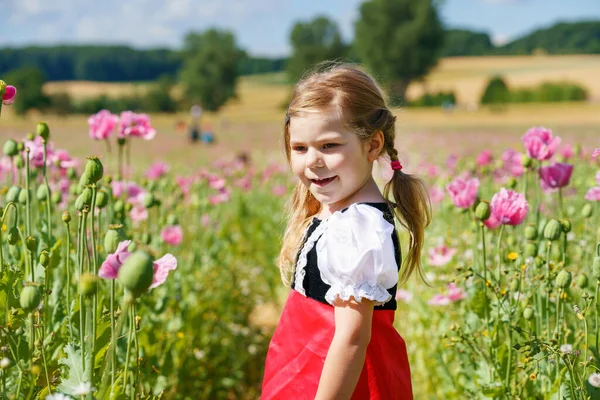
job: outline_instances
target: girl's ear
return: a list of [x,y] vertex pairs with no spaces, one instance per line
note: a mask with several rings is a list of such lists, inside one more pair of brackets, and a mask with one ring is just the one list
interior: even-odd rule
[[384,136],[382,131],[378,129],[373,135],[367,142],[368,144],[367,148],[368,154],[368,160],[373,163],[379,157],[384,146]]

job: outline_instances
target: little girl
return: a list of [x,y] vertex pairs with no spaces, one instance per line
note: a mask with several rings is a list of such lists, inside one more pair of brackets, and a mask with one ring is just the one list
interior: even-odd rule
[[[402,277],[405,281],[415,269],[422,275],[420,260],[424,231],[430,220],[430,207],[426,189],[420,180],[403,172],[395,147],[395,118],[387,107],[381,90],[372,77],[355,67],[338,64],[324,71],[312,73],[296,85],[286,116],[284,139],[286,154],[292,170],[299,180],[289,204],[288,221],[278,262],[284,282],[292,288],[268,351],[262,388],[262,399],[361,399],[412,399],[411,378],[405,343],[393,326],[396,304],[395,297],[401,261],[400,247],[393,220],[396,216],[411,238]],[[372,175],[373,164],[380,156],[389,156],[394,176],[381,193]],[[393,202],[386,200],[391,190]]]

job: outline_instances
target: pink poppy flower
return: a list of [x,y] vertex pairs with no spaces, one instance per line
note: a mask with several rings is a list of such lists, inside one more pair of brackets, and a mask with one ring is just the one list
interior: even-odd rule
[[585,196],[585,199],[591,201],[600,201],[600,187],[594,187],[590,189],[589,189]]
[[466,294],[463,290],[462,288],[458,287],[455,283],[451,282],[452,283],[449,283],[447,287],[448,293],[448,298],[451,302],[455,302],[463,299],[466,298]]
[[161,232],[161,237],[164,242],[171,245],[177,246],[182,243],[183,237],[183,232],[181,226],[177,225],[172,226],[168,226],[164,228]]
[[396,293],[395,299],[399,301],[403,301],[403,302],[407,303],[411,302],[413,298],[413,294],[410,292],[402,289],[398,289]]
[[480,183],[478,178],[466,178],[458,177],[446,186],[446,188],[455,206],[462,208],[469,208],[475,203],[477,196],[478,190]]
[[169,271],[177,269],[177,261],[175,257],[171,254],[168,253],[153,263],[154,270],[153,281],[149,288],[152,289],[161,285],[165,282],[167,277],[168,277]]
[[593,158],[594,158],[600,155],[600,148],[595,148],[591,156]]
[[568,144],[565,144],[559,149],[559,153],[565,161],[571,158],[575,153],[572,145],[567,143]]
[[562,140],[558,137],[553,138],[552,131],[543,127],[533,127],[526,132],[522,138],[522,140],[529,156],[529,157],[541,160],[547,160],[551,158]]
[[89,132],[91,139],[98,140],[103,140],[108,139],[113,132],[119,120],[119,117],[107,110],[103,109],[97,113],[92,115],[88,118]]
[[437,306],[442,306],[450,304],[450,300],[447,295],[439,294],[437,295],[436,295],[428,301],[429,306],[430,305]]
[[77,166],[78,162],[71,157],[67,150],[63,149],[58,149],[53,153],[51,163],[58,166],[59,168],[64,169],[73,168]]
[[230,190],[226,188],[221,190],[220,190],[218,194],[210,196],[209,197],[209,203],[213,205],[216,205],[227,202],[230,200]]
[[457,250],[457,249],[453,248],[449,248],[445,245],[444,245],[429,249],[428,253],[429,257],[429,263],[434,266],[441,266],[445,265],[450,262]]
[[524,174],[524,168],[522,164],[522,154],[517,152],[512,149],[507,149],[502,153],[503,169],[504,171],[514,177],[519,177]]
[[442,202],[444,198],[445,194],[445,192],[440,188],[436,186],[433,186],[429,188],[429,193],[430,199],[433,204],[438,204]]
[[141,204],[137,204],[132,207],[132,208],[130,212],[130,218],[131,218],[133,222],[140,222],[146,220],[148,217],[148,212],[146,208],[142,205]]
[[[30,149],[29,155],[30,165],[37,168],[42,168],[44,165],[44,153],[43,138],[40,136],[36,136],[33,141],[25,140],[24,145],[25,147]],[[46,144],[46,152],[47,156],[46,161],[46,165],[47,167],[51,165],[51,161],[54,157],[54,149],[53,144],[50,142]]]
[[211,188],[218,190],[225,188],[226,184],[226,180],[223,178],[216,176],[209,176],[208,179],[208,183]]
[[528,214],[529,207],[524,195],[511,190],[506,190],[505,188],[501,188],[501,190],[493,196],[490,204],[491,208],[491,213],[501,224],[510,225],[518,225],[522,223]]
[[131,241],[129,239],[124,241],[120,242],[115,252],[108,255],[106,259],[101,266],[98,272],[98,276],[105,279],[116,279],[120,268],[125,260],[131,253],[127,251],[129,245]]
[[138,114],[131,111],[125,111],[121,113],[121,117],[119,131],[119,138],[124,138],[129,136],[136,137],[140,137],[146,140],[152,139],[156,134],[156,130],[151,126],[149,118],[147,114]]
[[541,167],[539,171],[539,175],[541,179],[541,185],[544,190],[560,188],[568,185],[570,180],[571,175],[573,170],[573,165],[564,163],[556,163],[552,165],[545,167]]
[[450,155],[446,160],[445,164],[448,169],[453,171],[457,166],[458,162],[458,157],[455,155]]
[[16,87],[15,87],[11,85],[7,85],[5,88],[5,92],[2,96],[2,105],[9,105],[13,104],[14,100],[15,100],[17,91]]
[[244,191],[246,191],[250,190],[252,186],[252,182],[250,178],[248,177],[242,177],[234,182],[234,186],[238,187]]
[[497,217],[493,215],[489,215],[491,216],[486,220],[483,222],[485,226],[489,228],[490,229],[494,229],[498,227],[502,224],[501,221],[496,218]]
[[167,173],[170,169],[169,165],[163,162],[157,162],[152,164],[149,168],[146,173],[146,178],[154,180],[158,179]]
[[493,161],[493,157],[491,151],[487,150],[485,150],[478,154],[476,158],[476,162],[479,167],[483,166],[488,165]]
[[274,185],[271,189],[271,193],[276,196],[280,197],[286,194],[287,190],[287,188],[283,185]]

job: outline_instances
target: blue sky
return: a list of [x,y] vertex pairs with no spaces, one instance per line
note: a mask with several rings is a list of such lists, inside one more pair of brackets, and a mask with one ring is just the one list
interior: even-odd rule
[[[0,47],[34,44],[80,44],[84,43],[125,44],[140,48],[164,47],[179,48],[185,33],[191,30],[201,30],[214,26],[231,30],[235,33],[239,45],[253,55],[280,56],[289,53],[288,37],[293,24],[299,20],[307,20],[318,15],[325,15],[335,20],[347,41],[352,38],[353,22],[357,17],[360,0],[0,0]],[[464,27],[488,32],[495,41],[503,42],[538,28],[560,21],[575,21],[585,19],[600,19],[600,0],[442,0],[441,17],[448,27]]]

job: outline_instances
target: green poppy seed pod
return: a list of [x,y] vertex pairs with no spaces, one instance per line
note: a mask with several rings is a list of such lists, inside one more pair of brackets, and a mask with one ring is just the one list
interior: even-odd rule
[[133,241],[131,241],[128,247],[127,251],[131,253],[135,252],[137,249],[137,243]]
[[125,145],[126,141],[126,139],[124,138],[118,138],[117,141],[118,145],[121,146]]
[[145,195],[143,200],[143,204],[145,208],[150,208],[154,206],[155,202],[155,198],[153,194],[149,192]]
[[557,220],[555,219],[551,219],[546,225],[544,229],[544,237],[545,239],[550,241],[554,241],[559,239],[562,232],[562,227],[561,223]]
[[124,208],[126,212],[130,212],[132,210],[133,206],[131,203],[126,203],[124,207]]
[[14,164],[17,169],[23,169],[25,165],[25,163],[22,157],[17,157],[15,160]]
[[571,283],[572,279],[572,276],[570,272],[565,270],[561,270],[557,276],[556,279],[556,283],[559,288],[565,289],[569,287]]
[[135,298],[139,297],[149,288],[152,283],[154,270],[153,261],[150,255],[142,251],[136,251],[127,258],[121,267],[118,273],[118,281],[127,289],[128,289]]
[[32,132],[28,132],[26,136],[26,138],[28,141],[32,141],[34,140],[36,135]]
[[25,150],[25,145],[23,141],[19,141],[18,143],[17,141],[17,148],[19,152],[21,152]]
[[475,215],[478,220],[482,221],[486,221],[490,217],[491,213],[490,205],[488,201],[481,201],[477,206],[475,210]]
[[6,195],[6,201],[9,202],[18,202],[19,192],[20,194],[21,189],[19,186],[13,185],[8,191]]
[[599,256],[595,256],[593,260],[592,269],[592,273],[594,277],[598,280],[600,280],[600,258]]
[[535,243],[530,242],[525,245],[524,252],[524,257],[527,258],[532,257],[536,257],[538,253],[538,245]]
[[62,195],[61,191],[53,191],[51,195],[51,200],[53,204],[57,204],[61,203],[62,199]]
[[176,215],[172,214],[169,214],[166,221],[168,223],[166,224],[171,226],[175,225],[178,225],[179,223],[179,221]]
[[593,212],[593,209],[591,204],[590,203],[586,203],[582,208],[581,212],[581,216],[584,218],[588,218],[592,216]]
[[36,130],[38,135],[41,137],[46,141],[47,141],[50,135],[50,131],[48,126],[46,122],[38,122]]
[[105,179],[105,180],[109,186],[112,183],[113,179],[111,175],[107,175]]
[[38,307],[41,301],[41,296],[40,292],[38,288],[34,286],[25,286],[21,292],[19,300],[21,306],[24,310],[29,312],[32,311]]
[[7,84],[2,80],[0,80],[0,99],[1,97],[5,92]]
[[39,261],[41,265],[45,268],[49,265],[50,259],[50,253],[46,250],[42,250],[39,257]]
[[83,273],[80,278],[79,283],[79,290],[81,294],[85,297],[92,297],[96,293],[97,287],[97,283],[98,277],[90,273]]
[[42,184],[38,187],[36,195],[38,200],[41,201],[45,201],[49,198],[48,193],[49,193],[48,188],[45,184]]
[[529,157],[525,155],[523,155],[521,159],[521,164],[522,162],[523,167],[528,168],[532,166],[532,159]]
[[13,157],[17,155],[19,151],[18,152],[18,147],[17,142],[12,139],[8,139],[5,143],[3,147],[3,151],[5,155],[9,157]]
[[76,178],[77,178],[77,171],[75,168],[71,167],[70,166],[67,170],[67,177],[72,180]]
[[[26,205],[27,197],[27,190],[23,189],[19,191],[18,200],[19,204],[24,205]],[[31,188],[29,192],[31,199]]]
[[32,236],[28,236],[25,240],[26,248],[31,252],[33,252],[38,249],[37,248],[38,243],[36,238]]
[[96,207],[99,209],[104,209],[108,203],[108,197],[105,191],[100,190],[97,192],[96,199]]
[[561,219],[560,221],[562,228],[563,232],[566,233],[570,232],[572,227],[571,224],[570,220],[566,219]]
[[123,211],[124,207],[124,204],[122,200],[116,200],[113,206],[114,211],[118,213]]
[[537,238],[538,233],[536,228],[535,225],[530,224],[525,227],[524,232],[525,236],[527,240],[536,240]]
[[90,188],[86,187],[76,200],[75,204],[75,208],[79,211],[83,210],[85,206],[89,207],[91,205],[92,197],[92,191]]
[[118,245],[121,241],[125,240],[125,235],[123,231],[123,225],[117,224],[119,225],[110,225],[108,230],[105,235],[104,242],[104,248],[107,253],[113,253],[117,250]]
[[7,238],[9,245],[13,246],[17,244],[20,236],[19,233],[18,229],[15,225],[8,229]]
[[514,177],[510,177],[506,184],[509,189],[514,189],[517,185],[517,181]]
[[525,308],[523,312],[523,316],[525,320],[530,320],[532,319],[534,315],[534,311],[532,308],[528,307],[529,308]]
[[151,236],[146,232],[145,232],[141,235],[140,242],[146,245],[149,245],[151,241]]
[[93,183],[94,184],[101,180],[103,176],[103,166],[98,157],[93,156],[87,158],[87,162],[85,166],[84,173],[90,181],[89,183]]
[[74,196],[78,196],[80,193],[81,195],[82,190],[79,190],[79,188],[77,184],[73,184],[69,186],[69,194],[70,194]]
[[62,221],[65,223],[69,223],[71,220],[71,215],[68,211],[64,211],[62,214]]
[[586,274],[582,274],[578,276],[577,281],[577,285],[582,289],[586,288],[588,285],[588,278]]

